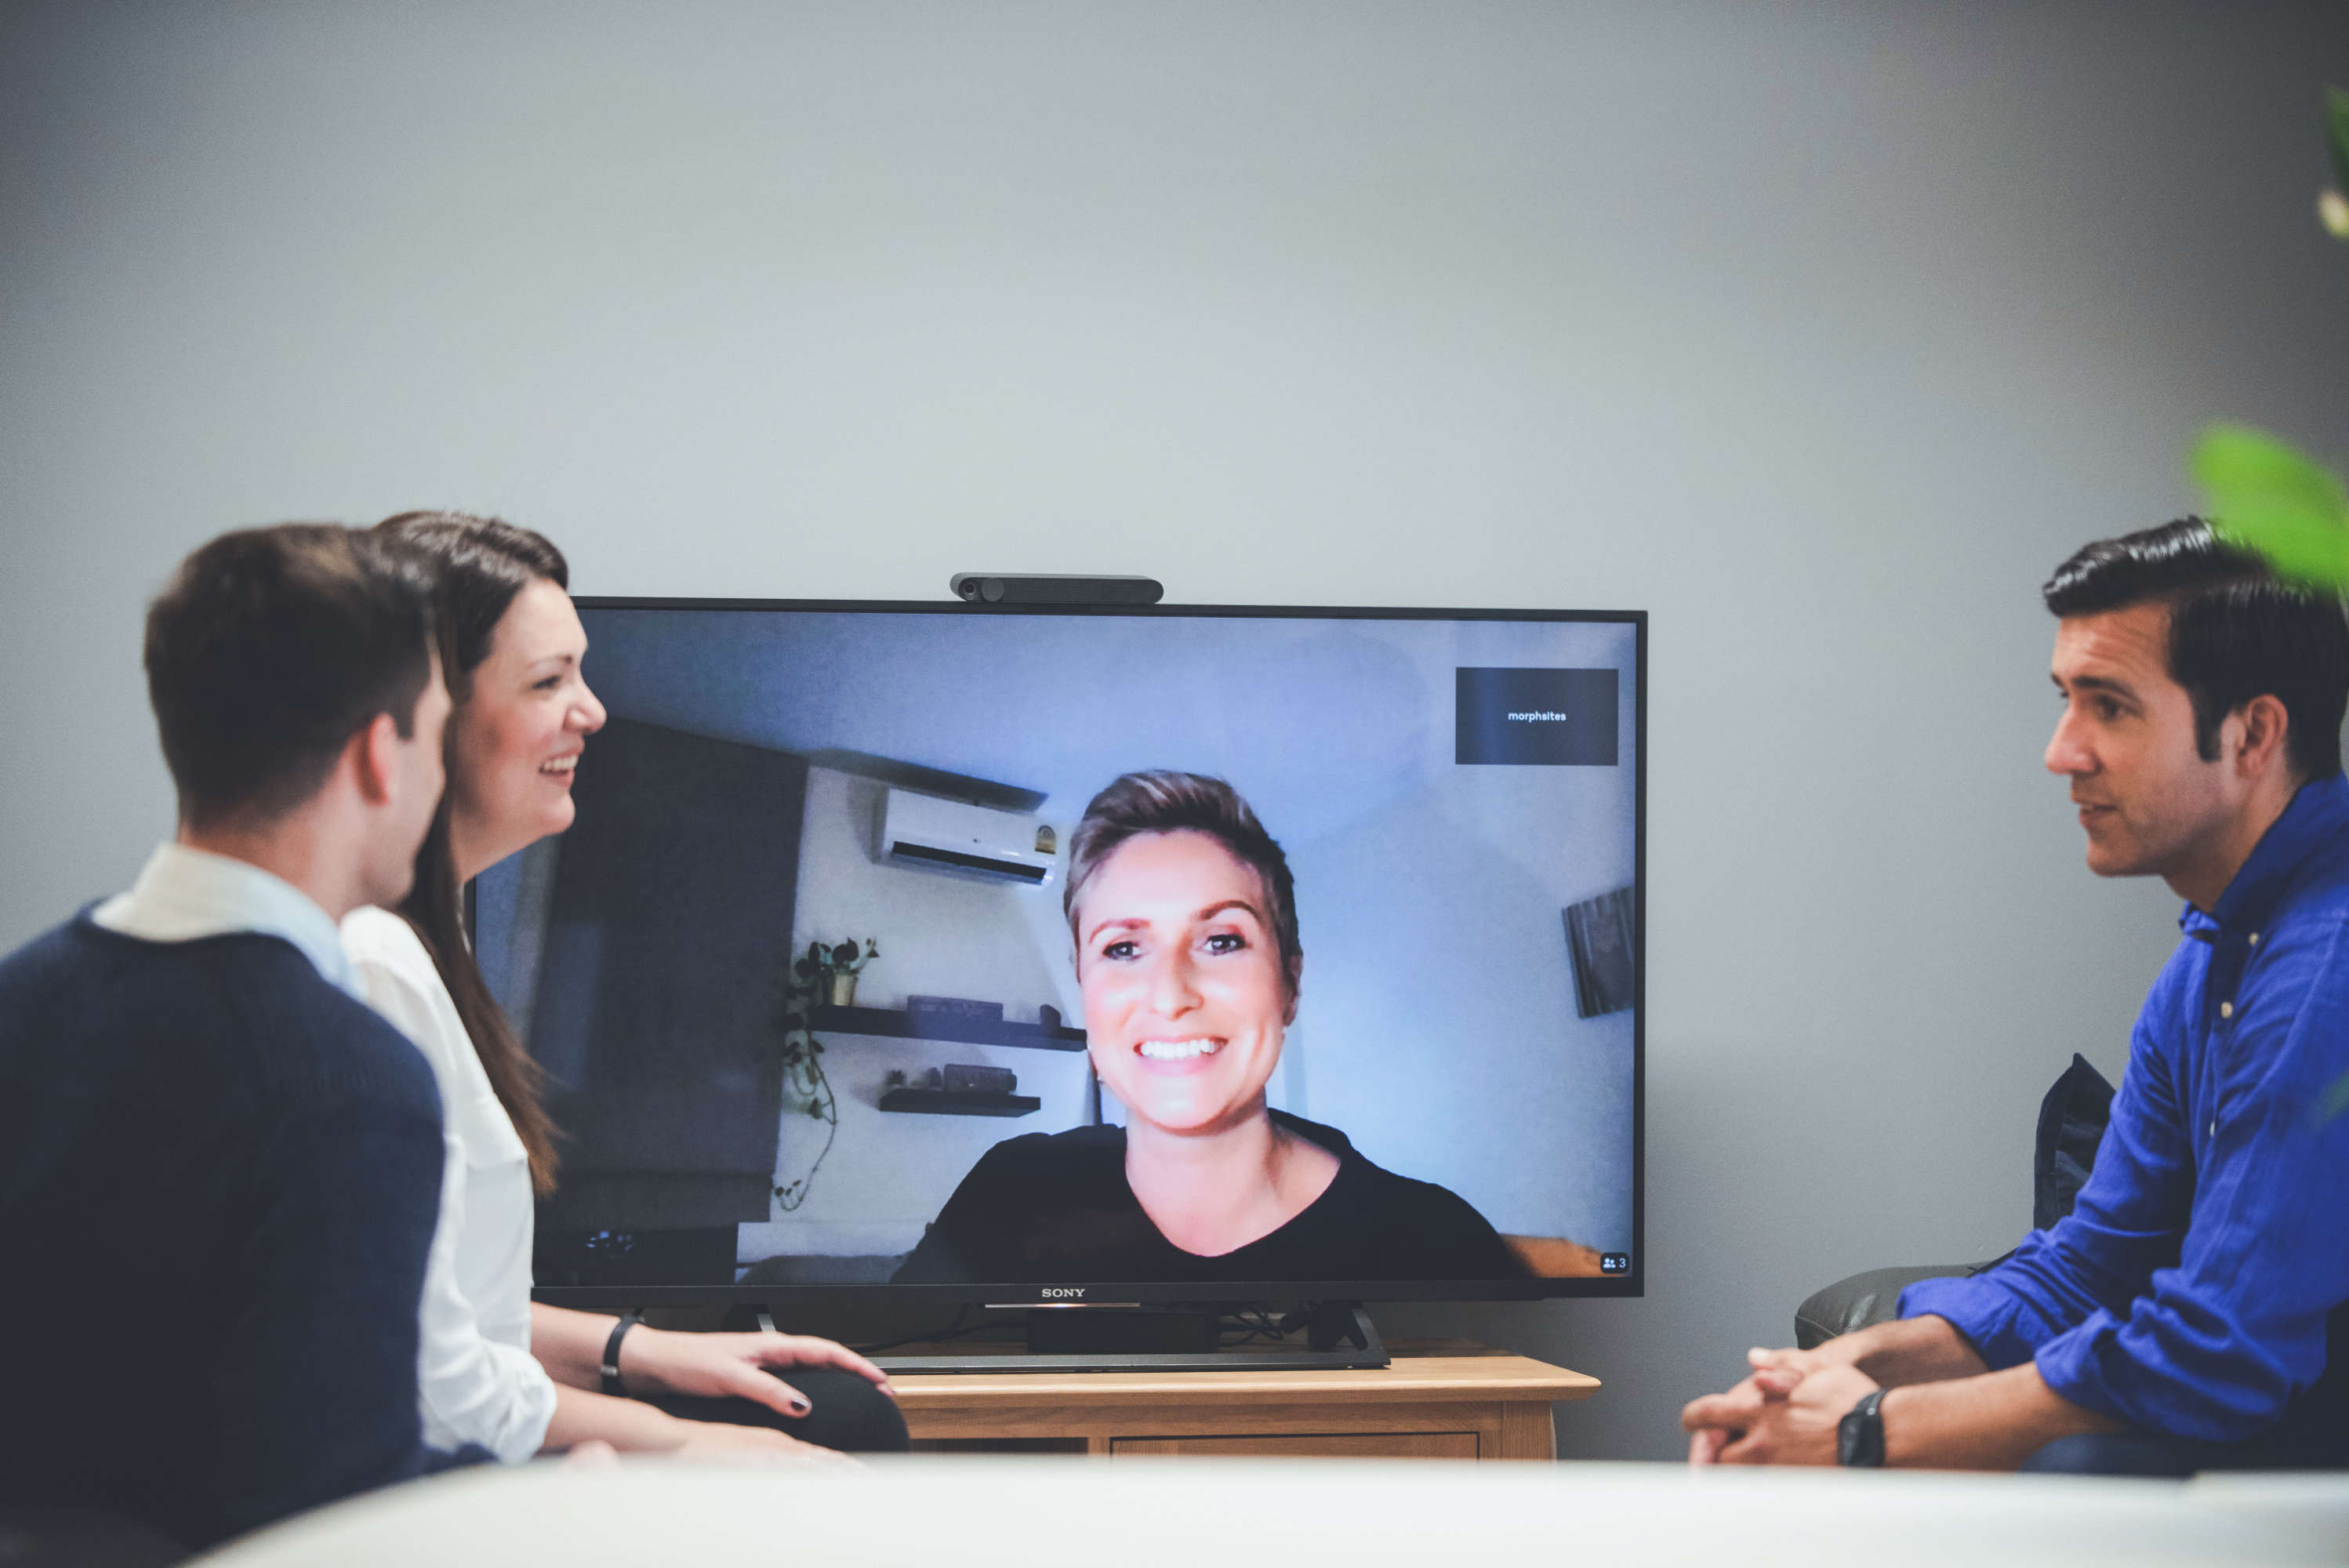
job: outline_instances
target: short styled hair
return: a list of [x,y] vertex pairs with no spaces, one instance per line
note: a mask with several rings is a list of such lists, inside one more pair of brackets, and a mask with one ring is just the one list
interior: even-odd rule
[[2340,731],[2349,702],[2349,624],[2338,596],[2284,583],[2256,555],[2227,543],[2202,518],[2188,517],[2159,527],[2090,543],[2063,563],[2042,590],[2048,610],[2063,619],[2158,603],[2168,607],[2168,671],[2192,699],[2198,752],[2206,762],[2219,759],[2219,729],[2226,717],[2261,695],[2273,695],[2287,710],[2287,761],[2303,780],[2341,771]]
[[412,735],[417,704],[431,677],[433,627],[430,580],[398,546],[351,529],[323,523],[291,523],[225,533],[190,554],[149,607],[143,660],[164,756],[177,789],[181,820],[196,827],[237,818],[274,820],[315,796],[351,737],[388,712],[404,738]]
[[1119,847],[1135,837],[1188,830],[1208,835],[1258,874],[1269,907],[1263,913],[1272,927],[1288,990],[1294,996],[1302,962],[1292,875],[1284,852],[1236,789],[1222,779],[1162,769],[1123,774],[1092,798],[1071,838],[1063,903],[1073,937],[1076,934],[1076,904],[1082,889]]

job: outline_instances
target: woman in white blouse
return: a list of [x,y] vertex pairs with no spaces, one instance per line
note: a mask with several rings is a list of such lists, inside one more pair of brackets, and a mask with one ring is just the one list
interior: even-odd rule
[[432,1065],[443,1100],[447,1145],[440,1216],[423,1299],[419,1388],[427,1440],[444,1449],[476,1442],[510,1463],[598,1439],[619,1449],[812,1457],[828,1451],[775,1429],[802,1424],[815,1401],[767,1369],[793,1367],[826,1408],[799,1429],[843,1448],[903,1448],[904,1433],[878,1367],[833,1341],[779,1334],[677,1334],[638,1326],[621,1332],[616,1359],[624,1398],[598,1391],[615,1319],[530,1302],[533,1201],[554,1184],[554,1130],[538,1099],[538,1073],[488,992],[461,931],[460,891],[473,875],[572,821],[571,772],[605,713],[581,675],[586,637],[566,592],[567,565],[543,536],[502,522],[447,513],[405,513],[378,526],[409,544],[438,576],[440,662],[456,704],[447,727],[447,791],[417,860],[415,886],[398,912],[361,908],[345,920],[341,934],[374,1006],[412,1037]]

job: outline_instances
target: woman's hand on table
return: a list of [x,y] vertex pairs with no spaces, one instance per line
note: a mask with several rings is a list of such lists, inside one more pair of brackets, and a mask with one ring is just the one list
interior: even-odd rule
[[804,1395],[768,1369],[798,1367],[837,1368],[864,1377],[894,1398],[886,1375],[865,1357],[829,1339],[775,1332],[706,1333],[667,1331],[637,1327],[626,1336],[619,1349],[622,1381],[633,1391],[717,1398],[740,1397],[793,1418],[808,1415],[811,1406]]

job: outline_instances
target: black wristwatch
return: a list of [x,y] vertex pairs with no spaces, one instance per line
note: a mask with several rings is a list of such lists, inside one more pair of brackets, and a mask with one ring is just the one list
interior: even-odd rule
[[639,1314],[631,1309],[618,1318],[610,1333],[604,1348],[600,1369],[603,1393],[610,1396],[626,1397],[626,1391],[620,1374],[618,1359],[621,1344],[627,1332],[640,1321]]
[[1861,1398],[1837,1425],[1837,1463],[1843,1467],[1882,1468],[1886,1461],[1886,1443],[1880,1408],[1886,1391],[1878,1388]]

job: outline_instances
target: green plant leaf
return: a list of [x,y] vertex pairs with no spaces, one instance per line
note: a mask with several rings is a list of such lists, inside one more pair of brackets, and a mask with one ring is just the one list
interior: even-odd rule
[[2349,196],[2349,92],[2338,87],[2328,87],[2327,93],[2328,145],[2335,172],[2336,189]]
[[2193,450],[2192,468],[2214,530],[2230,542],[2258,553],[2285,579],[2330,592],[2349,591],[2349,495],[2341,479],[2284,443],[2248,427],[2222,424],[2207,428]]

